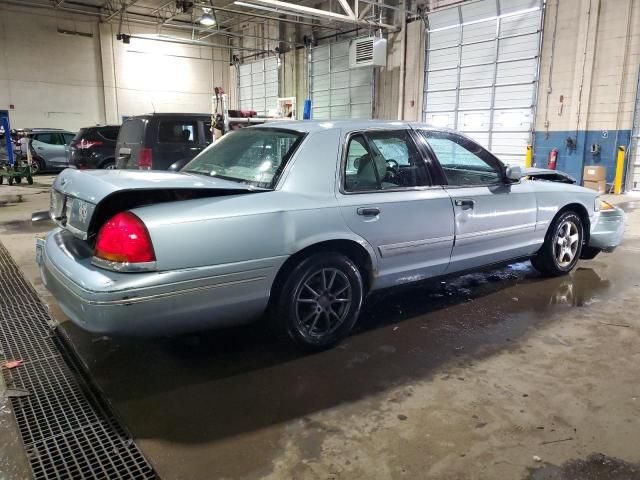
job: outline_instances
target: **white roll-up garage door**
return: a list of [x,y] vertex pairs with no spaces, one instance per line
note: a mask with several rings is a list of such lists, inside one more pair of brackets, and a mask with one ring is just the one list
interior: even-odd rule
[[245,110],[252,110],[256,111],[258,115],[267,115],[270,111],[274,111],[278,108],[277,101],[279,94],[279,71],[276,58],[265,59],[243,64],[239,66],[239,99],[240,109]]
[[526,145],[531,142],[535,118],[535,110],[542,29],[543,0],[482,0],[434,12],[428,15],[428,22],[423,120],[432,125],[456,129],[477,140],[505,162],[511,164],[524,164]]
[[374,77],[373,72],[373,67],[349,68],[349,41],[343,41],[312,48],[311,55],[310,80],[311,84],[312,119],[331,119],[372,118],[373,110],[372,98]]

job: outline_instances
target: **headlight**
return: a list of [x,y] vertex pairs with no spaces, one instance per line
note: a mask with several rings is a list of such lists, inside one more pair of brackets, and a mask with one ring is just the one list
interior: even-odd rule
[[596,197],[595,201],[594,210],[597,211],[602,211],[613,210],[615,207],[609,203]]

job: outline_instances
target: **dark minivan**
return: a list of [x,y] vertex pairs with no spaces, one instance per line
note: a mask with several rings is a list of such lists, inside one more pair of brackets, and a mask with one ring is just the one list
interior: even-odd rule
[[131,117],[124,122],[119,132],[116,149],[116,165],[118,169],[167,170],[173,164],[177,162],[181,165],[185,164],[212,142],[211,122],[211,116],[207,114],[156,113]]
[[80,169],[111,169],[115,168],[115,161],[116,143],[120,127],[119,125],[107,125],[103,126],[96,126],[81,128],[69,146],[71,150],[69,164],[71,166]]

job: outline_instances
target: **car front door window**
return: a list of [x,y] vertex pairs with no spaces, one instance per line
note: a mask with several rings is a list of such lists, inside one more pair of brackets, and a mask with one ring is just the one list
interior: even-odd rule
[[344,187],[347,192],[358,192],[382,190],[396,190],[430,185],[426,164],[413,142],[407,130],[399,131],[373,131],[354,135],[348,140],[346,159],[344,169]]
[[428,132],[421,132],[434,152],[444,172],[449,186],[475,186],[490,185],[500,183],[502,179],[502,174],[500,166],[484,149],[463,137],[446,133],[426,131]]

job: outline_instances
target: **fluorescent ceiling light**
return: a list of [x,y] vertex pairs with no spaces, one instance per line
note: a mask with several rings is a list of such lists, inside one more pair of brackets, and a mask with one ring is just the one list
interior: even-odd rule
[[203,8],[203,14],[200,19],[199,23],[205,26],[212,26],[216,24],[217,23],[212,13],[212,9],[210,8],[205,8],[207,7]]

